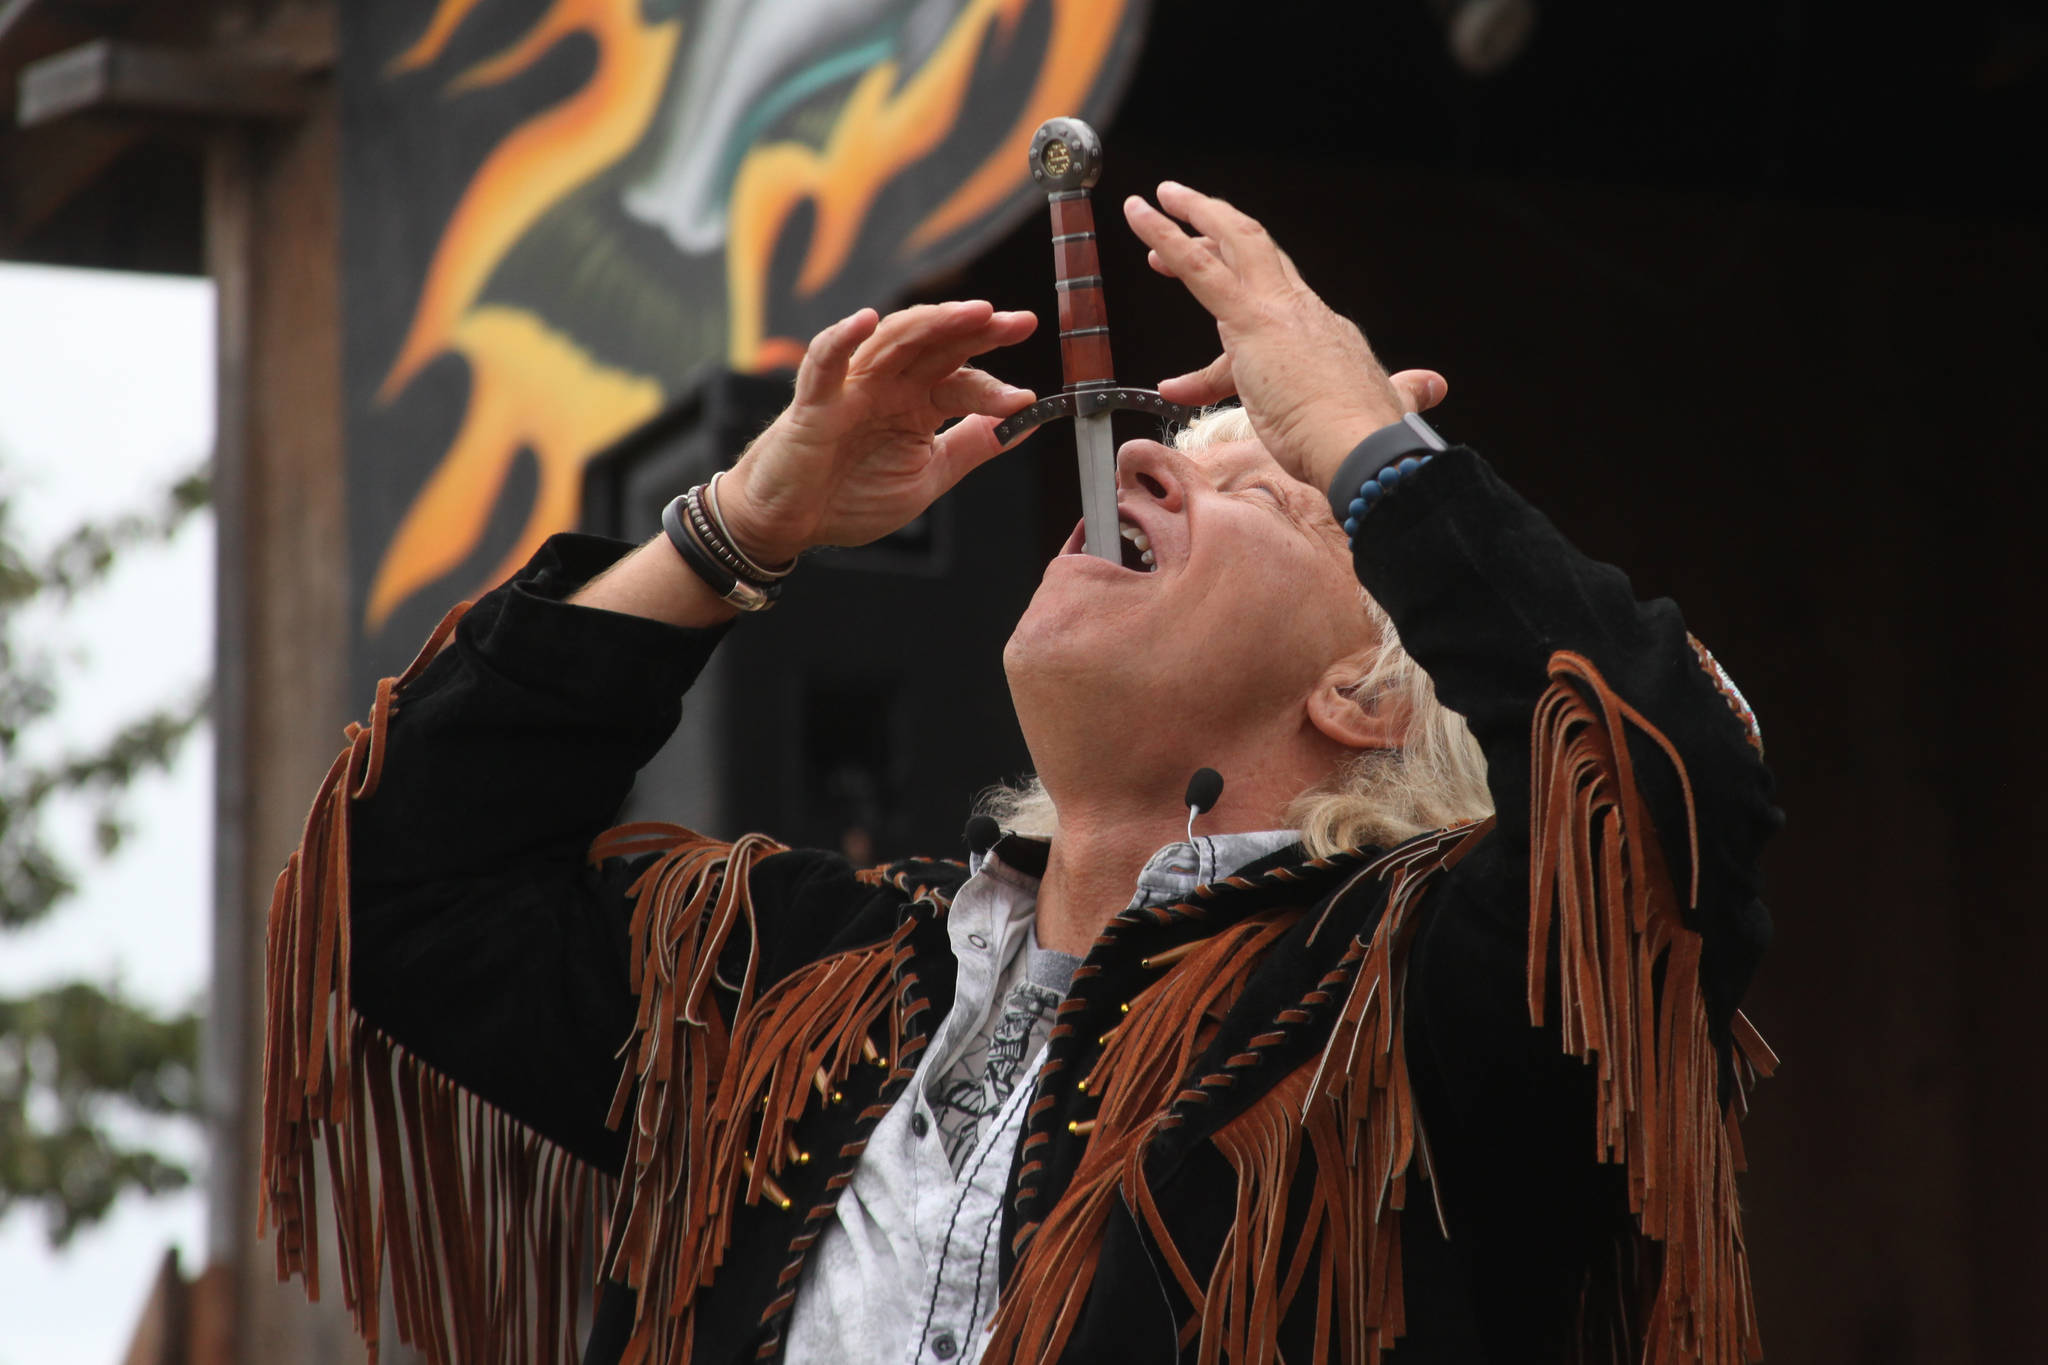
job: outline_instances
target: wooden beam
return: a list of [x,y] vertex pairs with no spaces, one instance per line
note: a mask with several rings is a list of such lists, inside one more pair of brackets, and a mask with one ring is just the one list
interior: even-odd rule
[[18,79],[17,122],[26,129],[90,111],[242,119],[297,118],[307,110],[310,92],[299,68],[285,61],[224,50],[206,50],[142,45],[100,38],[24,66]]
[[260,225],[254,203],[258,161],[250,129],[223,125],[212,137],[206,171],[206,247],[216,306],[216,430],[211,473],[216,540],[213,724],[214,787],[212,984],[202,1044],[213,1181],[209,1190],[208,1255],[231,1266],[230,1358],[240,1359],[239,1320],[252,1252],[260,1106],[248,1083],[248,1057],[261,1048],[262,969],[249,966],[250,940],[261,936],[252,908],[260,881],[251,881],[247,845],[252,816],[250,735],[251,645],[249,568],[252,509],[252,315]]
[[65,204],[94,181],[115,161],[149,131],[137,120],[77,119],[35,129],[0,132],[0,165],[10,169],[0,180],[0,252],[12,252]]
[[176,4],[153,3],[149,0],[0,0],[0,102],[11,108],[18,72],[33,61],[96,39],[115,37],[138,43],[202,43],[212,35],[211,0],[189,0]]
[[[214,474],[218,544],[215,745],[216,812],[214,969],[206,1048],[211,1136],[208,1251],[232,1286],[221,1338],[233,1363],[364,1360],[337,1294],[309,1308],[299,1287],[276,1283],[274,1249],[256,1238],[262,1080],[265,928],[270,886],[301,835],[301,811],[331,761],[348,715],[349,611],[342,436],[339,234],[339,96],[334,81],[317,81],[306,118],[284,123],[215,122],[208,171],[208,252],[217,292],[219,392]],[[329,1238],[323,1248],[322,1281],[338,1276]],[[386,1365],[407,1357],[386,1348]]]

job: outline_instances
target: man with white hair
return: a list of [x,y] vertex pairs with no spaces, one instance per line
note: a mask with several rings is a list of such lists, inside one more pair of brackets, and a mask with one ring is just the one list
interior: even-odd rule
[[[672,504],[666,535],[636,549],[568,536],[442,631],[350,737],[273,904],[265,1188],[283,1271],[314,1275],[313,1148],[324,1137],[337,1206],[344,1294],[371,1335],[387,1255],[401,1333],[437,1361],[528,1359],[574,1352],[578,1285],[597,1272],[588,1361],[1324,1361],[1747,1360],[1758,1350],[1734,1190],[1737,1109],[1768,1053],[1735,1008],[1768,935],[1755,860],[1778,815],[1742,698],[1667,602],[1637,603],[1623,574],[1584,558],[1480,461],[1411,416],[1444,395],[1433,372],[1388,373],[1255,222],[1225,203],[1171,183],[1124,206],[1156,269],[1181,280],[1217,320],[1222,357],[1160,390],[1187,405],[1242,398],[1166,444],[1131,441],[1118,456],[1123,564],[1080,553],[1080,532],[1050,564],[1004,655],[1038,785],[991,802],[998,827],[967,865],[918,859],[858,870],[836,855],[649,824],[605,829],[722,631],[816,546],[865,544],[907,523],[997,450],[994,422],[1034,401],[967,362],[1030,334],[1036,319],[973,301],[850,316],[810,343],[790,406],[726,474]],[[1226,779],[1196,838],[1179,794],[1198,766]]]

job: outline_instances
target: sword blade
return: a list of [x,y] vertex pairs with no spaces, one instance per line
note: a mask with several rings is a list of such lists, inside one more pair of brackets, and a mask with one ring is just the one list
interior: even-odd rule
[[1116,459],[1110,411],[1076,417],[1075,422],[1084,528],[1084,546],[1088,554],[1114,562],[1121,563],[1117,512]]

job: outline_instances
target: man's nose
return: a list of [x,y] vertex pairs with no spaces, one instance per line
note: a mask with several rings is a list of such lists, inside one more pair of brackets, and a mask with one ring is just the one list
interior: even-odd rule
[[1167,511],[1178,512],[1183,505],[1186,485],[1185,457],[1156,440],[1139,439],[1126,442],[1119,451],[1117,478],[1120,496],[1140,496],[1154,501]]

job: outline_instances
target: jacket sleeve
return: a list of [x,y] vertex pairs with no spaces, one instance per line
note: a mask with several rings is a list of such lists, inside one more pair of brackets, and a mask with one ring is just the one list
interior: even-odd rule
[[1757,895],[1759,850],[1780,821],[1747,710],[1667,600],[1639,602],[1623,573],[1584,557],[1468,449],[1442,452],[1380,500],[1353,537],[1356,568],[1450,708],[1465,716],[1485,753],[1498,826],[1442,875],[1425,902],[1407,962],[1404,1053],[1447,1242],[1412,1228],[1418,1252],[1451,1257],[1462,1274],[1412,1277],[1418,1321],[1433,1284],[1468,1283],[1489,1354],[1505,1360],[1613,1353],[1644,1358],[1647,1340],[1714,1342],[1709,1360],[1753,1359],[1757,1348],[1733,1173],[1742,1165],[1733,1112],[1737,1050],[1766,1067],[1768,1051],[1738,1029],[1737,1004],[1768,938],[1769,917]]
[[619,1168],[624,1139],[605,1125],[635,1012],[628,967],[629,886],[635,866],[615,858],[593,867],[586,856],[594,839],[613,822],[639,768],[661,747],[678,721],[681,701],[723,630],[686,630],[632,616],[568,605],[566,597],[613,562],[628,547],[590,537],[557,535],[512,581],[481,599],[463,619],[450,643],[395,700],[376,792],[353,806],[350,828],[352,993],[357,1014],[451,1080],[604,1170]]
[[1630,727],[1627,747],[1654,829],[1633,834],[1657,839],[1683,904],[1697,863],[1698,906],[1683,909],[1686,925],[1703,935],[1702,981],[1715,1027],[1724,1029],[1768,939],[1769,919],[1758,898],[1759,852],[1780,821],[1755,733],[1738,711],[1719,671],[1689,634],[1677,607],[1667,599],[1638,601],[1624,572],[1584,556],[1469,449],[1455,448],[1433,459],[1375,506],[1354,540],[1359,579],[1393,619],[1403,644],[1431,677],[1440,701],[1466,718],[1485,755],[1498,826],[1488,854],[1458,868],[1463,900],[1482,902],[1498,917],[1493,930],[1514,942],[1517,970],[1528,923],[1536,710],[1553,686],[1553,662],[1562,653],[1582,657],[1614,693],[1672,745],[1668,754],[1640,727]]

